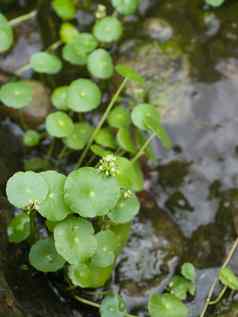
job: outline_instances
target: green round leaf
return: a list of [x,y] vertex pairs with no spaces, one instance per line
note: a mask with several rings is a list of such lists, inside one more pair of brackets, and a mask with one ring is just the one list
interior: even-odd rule
[[51,221],[60,221],[64,219],[70,212],[69,207],[65,204],[64,199],[64,186],[66,177],[63,175],[55,171],[47,171],[41,173],[45,180],[48,185],[49,191],[48,189],[48,194],[45,200],[44,200],[40,203],[38,211],[42,216]]
[[59,112],[55,112],[48,115],[46,121],[46,129],[49,134],[49,135],[60,138],[69,136],[73,131],[74,127],[74,125],[72,119],[66,114],[62,112],[58,111]]
[[221,6],[224,2],[224,0],[206,0],[206,3],[211,6],[216,7],[217,7]]
[[147,130],[148,128],[145,124],[145,119],[148,118],[156,118],[157,122],[161,123],[160,122],[160,115],[159,113],[153,105],[147,104],[138,104],[133,110],[131,115],[132,121],[136,127],[137,127],[142,130]]
[[144,123],[146,127],[155,133],[156,135],[160,140],[163,146],[167,149],[171,149],[173,144],[171,139],[166,130],[162,127],[160,123],[160,119],[157,117],[147,116],[149,117],[145,117]]
[[92,218],[92,217],[105,215],[115,206],[118,199],[120,195],[120,188],[115,178],[111,177],[106,177],[101,174],[95,169],[91,167],[83,167],[69,174],[66,181],[65,186],[65,201],[70,207],[72,211],[77,213],[83,217],[87,217]]
[[64,46],[63,51],[63,59],[70,63],[74,65],[86,65],[88,57],[87,53],[83,52],[82,51],[77,49],[77,45],[73,42],[71,44],[71,42]]
[[115,138],[113,134],[111,129],[109,128],[101,128],[95,137],[95,141],[100,145],[110,148],[115,149],[117,145],[116,146]]
[[117,162],[118,172],[116,176],[118,182],[122,188],[128,189],[136,191],[141,191],[143,188],[144,183],[143,178],[143,176],[140,170],[136,164],[132,164],[129,160],[123,157],[117,157]]
[[119,40],[122,35],[123,32],[123,28],[121,22],[115,17],[111,16],[107,16],[97,21],[93,29],[93,33],[96,38],[101,42],[109,43],[112,42]]
[[53,0],[52,4],[53,8],[58,16],[63,19],[66,20],[72,19],[75,17],[76,13],[76,9],[74,4],[74,0]]
[[156,317],[160,316],[167,317],[187,317],[189,312],[188,313],[188,308],[178,299],[173,295],[171,294],[165,294],[161,295],[159,294],[155,294],[150,297],[148,306],[149,312],[151,317]]
[[103,49],[97,49],[88,56],[87,65],[88,70],[92,76],[93,76],[100,79],[107,79],[111,77],[112,77],[114,69],[111,55],[105,50]]
[[126,223],[132,221],[133,219],[138,213],[140,209],[140,204],[135,194],[131,193],[131,195],[127,198],[125,198],[123,194],[122,196],[115,207],[115,208],[112,209],[108,215],[109,218],[115,223]]
[[54,74],[58,73],[62,68],[62,63],[59,58],[54,55],[51,54],[46,52],[37,52],[32,55],[30,63],[33,70],[39,73]]
[[65,260],[71,264],[78,264],[79,262],[83,262],[92,257],[96,251],[97,247],[97,241],[94,235],[93,236],[94,230],[92,224],[86,220],[78,217],[72,217],[65,220],[57,225],[54,230],[54,235],[56,250]]
[[63,87],[59,87],[54,90],[52,95],[51,98],[52,103],[56,109],[57,108],[59,110],[68,110],[68,87],[66,86],[61,86]]
[[182,265],[181,272],[181,273],[186,279],[192,281],[190,282],[195,282],[196,280],[196,272],[195,268],[192,263],[185,263]]
[[39,144],[41,138],[40,134],[36,131],[32,130],[27,130],[24,134],[23,138],[23,142],[25,146],[29,146],[30,147],[35,146]]
[[238,290],[238,278],[234,273],[232,270],[227,267],[225,267],[221,269],[219,273],[219,280],[226,286],[233,290]]
[[118,132],[116,137],[117,141],[117,142],[122,149],[130,153],[135,153],[136,151],[136,147],[134,143],[133,144],[132,136],[129,129],[127,128],[120,128]]
[[131,15],[135,13],[139,5],[140,1],[141,0],[112,0],[112,4],[113,6],[120,14],[125,15]]
[[30,236],[31,230],[30,218],[29,215],[23,212],[17,214],[11,221],[7,228],[7,232],[8,236],[10,242],[19,243],[25,240]]
[[97,244],[97,249],[95,254],[92,259],[92,264],[97,267],[107,267],[113,265],[115,258],[115,252],[117,248],[117,244],[116,235],[110,230],[106,230],[104,231],[100,231],[100,232],[96,234]]
[[83,149],[85,145],[86,145],[92,134],[94,129],[89,123],[85,122],[81,122],[74,125],[74,129],[72,133],[66,138],[64,139],[64,143],[71,149],[75,150],[79,150]]
[[41,202],[45,199],[48,193],[48,186],[42,175],[33,172],[27,171],[29,172],[17,172],[8,180],[6,190],[7,196],[10,203],[19,208],[24,208],[33,205],[36,209],[40,202]]
[[127,315],[127,308],[125,303],[121,297],[119,295],[115,294],[116,295],[109,295],[104,298],[100,306],[100,316],[103,317],[126,317]]
[[29,105],[31,103],[32,99],[32,87],[27,83],[23,81],[19,81],[17,82],[11,82],[6,84],[1,87],[0,92],[0,98],[1,102],[5,104],[7,106],[12,108],[19,109]]
[[144,84],[144,79],[137,71],[130,67],[126,65],[122,64],[117,64],[115,68],[118,74],[125,78],[134,82],[136,82],[140,84]]
[[108,119],[107,119],[110,126],[116,128],[127,128],[129,127],[131,123],[130,114],[128,109],[122,106],[118,106],[111,110],[111,111],[108,116]]
[[77,36],[64,47],[63,52],[63,57],[64,59],[72,64],[79,65],[85,65],[87,62],[89,52],[90,54],[97,46],[97,41],[93,35],[89,33],[79,33]]
[[29,260],[32,266],[38,270],[38,271],[47,272],[54,272],[59,270],[64,267],[65,261],[56,251],[53,239],[48,238],[50,239],[45,239],[39,240],[32,246],[29,255]]
[[0,53],[3,53],[10,49],[13,43],[13,31],[11,26],[6,18],[0,13]]
[[72,24],[67,22],[66,22],[62,24],[60,30],[60,38],[63,43],[67,43],[67,44],[72,42],[78,37],[79,33],[78,29]]
[[77,48],[77,50],[88,54],[95,50],[98,44],[98,43],[95,37],[90,33],[79,33],[77,37],[73,42]]
[[95,144],[90,147],[90,148],[93,153],[100,157],[104,157],[108,155],[112,154],[112,152],[108,150],[107,150],[102,147],[98,145]]
[[101,99],[101,92],[97,85],[92,81],[87,79],[81,79],[73,81],[69,87],[68,98],[69,108],[77,112],[87,112],[92,110],[96,108],[100,105]]
[[169,285],[171,294],[172,294],[181,300],[185,300],[187,297],[187,293],[190,293],[190,291],[192,283],[183,277],[179,276],[174,276],[172,280]]
[[90,264],[85,264],[81,263],[77,265],[73,265],[69,266],[69,276],[72,282],[75,286],[79,286],[82,288],[97,288],[102,287],[111,276],[113,268],[112,266],[107,267],[103,268],[95,267],[94,265]]

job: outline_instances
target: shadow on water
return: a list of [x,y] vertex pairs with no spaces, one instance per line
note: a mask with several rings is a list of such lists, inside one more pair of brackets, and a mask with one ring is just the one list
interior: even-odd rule
[[[211,10],[200,0],[183,0],[171,1],[144,0],[141,5],[139,17],[126,19],[128,32],[117,51],[117,57],[141,71],[146,79],[145,89],[140,91],[133,85],[128,88],[127,94],[138,100],[142,98],[160,107],[164,122],[175,143],[174,149],[168,153],[163,150],[159,143],[155,143],[158,165],[152,164],[148,166],[146,186],[152,195],[142,194],[142,211],[134,225],[128,245],[119,259],[112,286],[120,291],[127,300],[130,308],[141,316],[147,316],[144,307],[150,291],[165,290],[171,277],[183,261],[192,261],[198,269],[198,290],[196,298],[190,302],[192,317],[197,317],[208,289],[238,229],[238,90],[238,1],[227,1],[226,5],[216,10]],[[27,23],[18,30],[16,46],[7,57],[0,57],[0,69],[11,72],[29,59],[30,54],[48,45],[45,28],[46,22],[42,17],[37,21]],[[8,274],[9,283],[17,299],[30,316],[47,316],[42,312],[32,312],[24,298],[24,287],[14,291],[14,279]],[[84,15],[79,9],[78,23],[81,30],[86,29],[93,21],[93,9],[89,9]],[[26,10],[34,2],[19,1],[19,7],[9,0],[5,0],[7,12]],[[47,21],[54,31],[48,35],[53,37],[58,24],[57,19],[48,14]],[[16,285],[24,274],[28,280],[28,292],[32,293],[34,289],[30,288],[32,273],[17,273]],[[64,77],[66,82],[71,80],[78,70],[68,69]],[[7,165],[7,157],[13,154],[6,152],[0,160],[0,169],[3,164]],[[67,316],[81,316],[80,309],[67,311]],[[64,316],[66,313],[55,315],[51,311],[51,316]],[[0,185],[7,180],[0,177]],[[0,133],[0,137],[5,139],[4,133]],[[36,277],[33,283],[39,284]],[[90,316],[83,312],[82,317]],[[234,261],[234,270],[238,271]],[[234,316],[225,314],[216,316]],[[63,78],[56,78],[60,83]],[[96,1],[92,1],[94,9]]]

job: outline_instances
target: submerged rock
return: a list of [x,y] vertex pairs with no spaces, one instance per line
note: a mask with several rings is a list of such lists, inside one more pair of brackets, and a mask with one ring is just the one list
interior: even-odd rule
[[161,19],[156,17],[152,17],[146,19],[143,25],[144,28],[143,33],[153,39],[158,40],[161,42],[165,42],[169,40],[173,35],[173,30],[169,23],[164,20]]
[[171,276],[174,272],[183,254],[185,244],[185,240],[179,229],[166,212],[160,209],[154,202],[150,196],[144,194],[142,198],[142,206],[140,214],[138,218],[132,226],[132,232],[128,244],[125,248],[120,258],[117,268],[116,278],[121,292],[126,297],[131,308],[139,305],[146,304],[147,296],[152,290],[165,289]]

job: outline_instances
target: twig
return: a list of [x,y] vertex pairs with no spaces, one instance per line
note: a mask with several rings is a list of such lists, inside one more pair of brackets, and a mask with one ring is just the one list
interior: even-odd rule
[[36,10],[33,11],[24,15],[22,15],[9,21],[9,24],[14,27],[15,26],[16,26],[21,23],[33,18],[36,16],[37,12]]
[[[206,313],[207,309],[210,304],[210,303],[214,290],[219,279],[219,277],[217,276],[210,288],[205,304],[200,315],[200,317],[204,317]],[[231,249],[228,254],[221,268],[225,268],[231,259],[238,246],[238,237],[233,244]]]

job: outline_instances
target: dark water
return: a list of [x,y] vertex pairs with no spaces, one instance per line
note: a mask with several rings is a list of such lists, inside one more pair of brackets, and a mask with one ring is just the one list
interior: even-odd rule
[[[181,233],[181,244],[184,243],[183,251],[179,252],[179,261],[191,261],[198,267],[198,292],[196,298],[191,301],[191,316],[196,317],[200,311],[204,297],[235,235],[236,225],[238,217],[237,201],[238,175],[238,2],[229,0],[222,8],[211,10],[201,1],[182,0],[172,1],[144,0],[141,5],[139,17],[127,19],[127,36],[124,40],[125,44],[129,39],[152,42],[151,34],[156,38],[157,27],[155,27],[155,35],[141,31],[151,18],[163,20],[167,23],[180,50],[180,54],[185,58],[189,66],[189,71],[181,80],[186,82],[186,93],[182,92],[180,106],[170,98],[169,111],[164,117],[164,121],[176,145],[173,151],[166,152],[158,146],[158,164],[148,168],[146,186],[153,194],[161,210],[170,215],[176,227]],[[147,299],[147,290],[164,289],[171,275],[166,275],[167,279],[159,279],[159,283],[155,286],[157,275],[153,268],[161,269],[160,262],[165,253],[155,253],[150,238],[153,234],[150,226],[158,220],[150,219],[141,226],[140,222],[136,223],[134,231],[140,232],[136,237],[134,233],[119,263],[113,288],[119,288],[128,299],[130,307],[143,316],[147,316],[141,306]],[[41,11],[39,20],[24,24],[17,31],[16,45],[9,55],[0,58],[0,69],[11,72],[27,62],[32,53],[52,43],[57,36],[58,20],[44,13],[48,10],[48,1],[38,1]],[[82,8],[87,8],[86,12],[78,11],[78,23],[81,30],[87,29],[93,21],[92,13],[95,8],[95,0],[88,6],[89,1],[82,1]],[[32,1],[18,1],[18,4],[9,2],[4,8],[10,16],[29,9],[36,2]],[[149,263],[153,263],[153,267],[144,263],[143,274],[140,265],[135,260],[136,256],[141,261],[138,251],[142,253]],[[128,282],[140,285],[140,294],[136,290],[134,295],[128,295]],[[76,69],[65,69],[64,81],[68,82],[75,75]],[[161,228],[158,237],[167,243],[171,243],[168,237],[162,236],[163,228]],[[120,52],[123,52],[123,42],[120,49],[115,48],[115,56],[120,58]],[[238,267],[234,260],[234,270],[238,271]],[[175,244],[176,255],[180,246]],[[44,78],[51,86],[55,84]],[[63,78],[56,78],[56,81],[61,82]],[[164,264],[168,264],[165,256]],[[174,270],[179,269],[175,264]],[[177,71],[173,69],[175,76]]]

